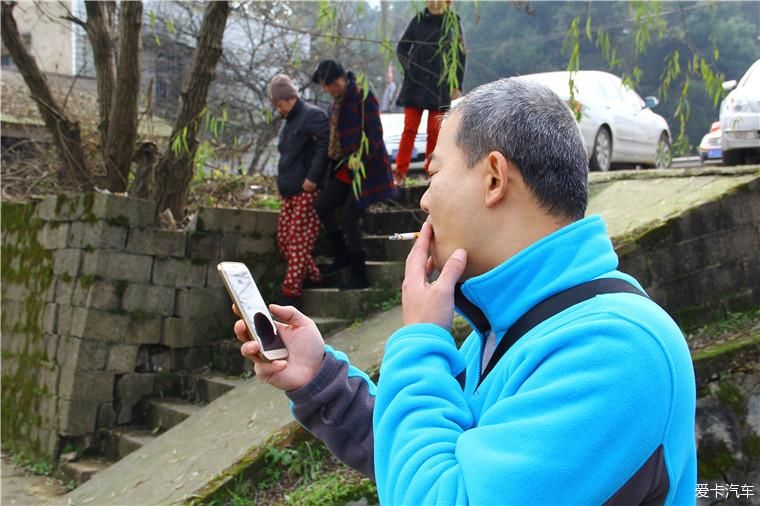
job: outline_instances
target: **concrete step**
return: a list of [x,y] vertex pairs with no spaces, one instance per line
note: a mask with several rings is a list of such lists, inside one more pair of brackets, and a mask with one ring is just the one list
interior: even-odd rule
[[153,431],[149,430],[130,427],[120,427],[101,432],[101,454],[108,459],[115,462],[123,458],[127,455],[153,441],[157,436]]
[[418,209],[390,209],[374,212],[370,211],[365,213],[363,219],[363,229],[365,234],[374,235],[389,235],[395,233],[399,233],[417,231],[421,228],[422,223],[427,219],[427,214]]
[[193,399],[205,403],[209,403],[236,387],[245,384],[247,380],[239,376],[231,376],[218,371],[210,371],[196,377],[192,380],[194,391]]
[[[382,261],[370,260],[366,262],[367,276],[371,287],[399,289],[404,276],[405,263],[397,261]],[[329,277],[324,277],[323,284],[320,288],[337,288],[343,282],[347,282],[351,276],[351,269],[347,267]]]
[[201,406],[182,399],[174,398],[153,398],[145,401],[141,406],[143,412],[139,415],[140,424],[150,430],[159,433],[164,432],[179,424],[200,410]]
[[62,480],[66,483],[72,482],[77,486],[86,482],[96,474],[110,467],[112,463],[105,459],[99,458],[83,458],[75,461],[62,463],[59,467],[58,472]]
[[377,311],[383,302],[393,297],[393,292],[387,289],[375,288],[370,288],[359,290],[350,290],[342,291],[336,288],[305,289],[302,298],[302,311],[311,317],[338,316],[343,319],[350,320]]
[[414,241],[392,241],[388,240],[388,235],[365,235],[363,238],[364,247],[367,253],[367,258],[373,261],[394,261],[405,262],[406,258],[410,251]]

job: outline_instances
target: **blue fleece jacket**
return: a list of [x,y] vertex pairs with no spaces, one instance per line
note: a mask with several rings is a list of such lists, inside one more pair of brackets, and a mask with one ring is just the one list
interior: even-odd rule
[[[461,287],[469,310],[456,307],[476,328],[459,350],[448,330],[431,324],[407,325],[388,339],[376,391],[354,373],[345,356],[336,359],[329,347],[319,386],[321,408],[310,407],[311,421],[304,424],[329,443],[351,433],[345,421],[356,427],[359,411],[373,411],[373,429],[349,449],[373,447],[374,466],[358,464],[355,456],[352,465],[375,477],[382,505],[461,504],[504,505],[638,503],[695,504],[696,475],[694,425],[696,393],[692,363],[683,335],[669,316],[651,300],[634,294],[603,294],[576,305],[539,324],[517,341],[478,387],[487,337],[498,340],[519,317],[539,302],[572,286],[601,277],[620,277],[638,286],[634,279],[616,270],[618,261],[600,216],[582,219],[542,239],[491,271],[466,281]],[[302,391],[300,401],[294,400],[294,415],[304,422],[305,396]],[[467,379],[463,390],[456,378],[465,368]],[[354,385],[338,395],[337,382]]]
[[[477,390],[484,336],[474,332],[459,351],[448,331],[434,325],[413,325],[400,329],[388,341],[380,375],[374,412],[375,472],[382,504],[600,504],[612,498],[661,446],[668,482],[666,504],[695,503],[696,457],[694,438],[695,394],[694,374],[688,349],[679,328],[662,309],[648,299],[632,294],[607,294],[581,303],[535,327],[511,348]],[[502,336],[515,320],[540,301],[567,288],[598,277],[621,277],[636,282],[616,270],[618,261],[601,218],[589,216],[537,242],[497,268],[463,283],[462,293],[483,312],[497,338]],[[468,372],[464,392],[454,378],[466,367]]]

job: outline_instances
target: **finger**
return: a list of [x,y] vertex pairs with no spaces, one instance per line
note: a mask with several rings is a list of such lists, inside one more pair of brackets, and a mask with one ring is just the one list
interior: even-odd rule
[[451,287],[452,291],[454,286],[461,277],[465,269],[467,261],[467,254],[466,250],[460,248],[455,250],[446,262],[440,274],[437,279],[436,283],[441,284],[446,287]]
[[273,316],[282,322],[295,327],[302,327],[313,323],[311,319],[306,316],[293,306],[282,306],[275,304],[270,304],[269,309]]
[[242,355],[246,358],[253,361],[255,363],[265,363],[259,354],[260,348],[258,342],[254,341],[250,341],[243,343],[240,350]]
[[432,233],[431,225],[425,221],[422,226],[419,236],[415,242],[406,260],[405,271],[405,279],[424,279],[425,275],[426,263],[429,256],[429,250]]
[[238,340],[244,343],[253,340],[243,320],[237,320],[234,325],[234,331]]
[[232,310],[235,315],[241,318],[242,318],[242,314],[240,312],[238,307],[233,302],[232,306]]
[[259,358],[258,360],[254,361],[254,370],[255,374],[267,383],[269,383],[269,379],[275,374],[283,370],[287,367],[287,361],[279,360],[271,362],[264,361]]

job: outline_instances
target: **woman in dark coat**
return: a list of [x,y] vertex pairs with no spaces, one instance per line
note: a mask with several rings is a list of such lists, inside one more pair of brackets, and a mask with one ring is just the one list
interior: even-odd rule
[[[412,19],[397,46],[397,55],[404,72],[403,84],[396,104],[404,108],[404,129],[398,150],[394,179],[397,184],[401,184],[406,177],[416,136],[423,111],[428,109],[425,169],[426,173],[430,155],[435,147],[442,117],[451,100],[460,97],[464,75],[465,61],[464,45],[459,17],[456,16],[457,30],[446,29],[444,22],[451,2],[442,0],[428,0],[424,11],[418,14]],[[453,36],[456,40],[457,61],[450,63],[458,65],[455,70],[458,86],[452,89],[450,81],[444,74],[445,70],[444,59],[449,54]]]
[[[351,269],[351,276],[347,283],[341,285],[341,289],[361,289],[369,286],[366,270],[366,259],[361,237],[360,218],[364,209],[374,203],[393,197],[397,194],[393,181],[389,160],[384,143],[378,103],[372,92],[368,92],[365,98],[362,90],[358,89],[354,75],[346,72],[340,64],[332,60],[323,60],[318,66],[312,77],[313,82],[321,85],[324,91],[332,96],[334,100],[328,115],[330,130],[328,146],[328,158],[332,171],[315,205],[317,212],[324,227],[334,258],[332,263],[322,274],[328,276],[349,265]],[[336,209],[341,209],[342,217],[340,226],[335,216]],[[355,162],[361,148],[361,169]],[[367,137],[368,143],[362,144],[363,135]],[[360,189],[354,182],[360,182]]]

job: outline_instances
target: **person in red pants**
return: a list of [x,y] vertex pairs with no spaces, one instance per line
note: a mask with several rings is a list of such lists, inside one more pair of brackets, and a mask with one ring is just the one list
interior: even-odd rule
[[327,169],[327,150],[329,126],[326,113],[317,107],[302,101],[293,82],[285,74],[278,74],[269,82],[268,93],[273,106],[286,121],[280,133],[278,147],[279,155],[277,184],[281,199],[281,204],[277,230],[277,245],[287,264],[286,272],[282,287],[282,296],[277,300],[278,305],[298,306],[304,282],[319,283],[321,279],[320,272],[312,256],[312,252],[320,230],[320,221],[314,206]]
[[[430,155],[435,147],[442,118],[452,99],[460,98],[465,65],[465,54],[461,26],[457,15],[458,31],[445,30],[444,21],[447,11],[450,7],[450,0],[428,0],[424,11],[412,19],[397,46],[397,55],[404,72],[403,84],[396,104],[404,108],[404,127],[397,155],[394,182],[398,185],[402,184],[407,175],[415,140],[423,111],[428,110],[425,168],[427,174]],[[444,59],[448,53],[452,43],[456,44],[458,55],[456,66],[457,86],[453,87],[444,74],[445,70]],[[458,41],[451,40],[458,33]]]

